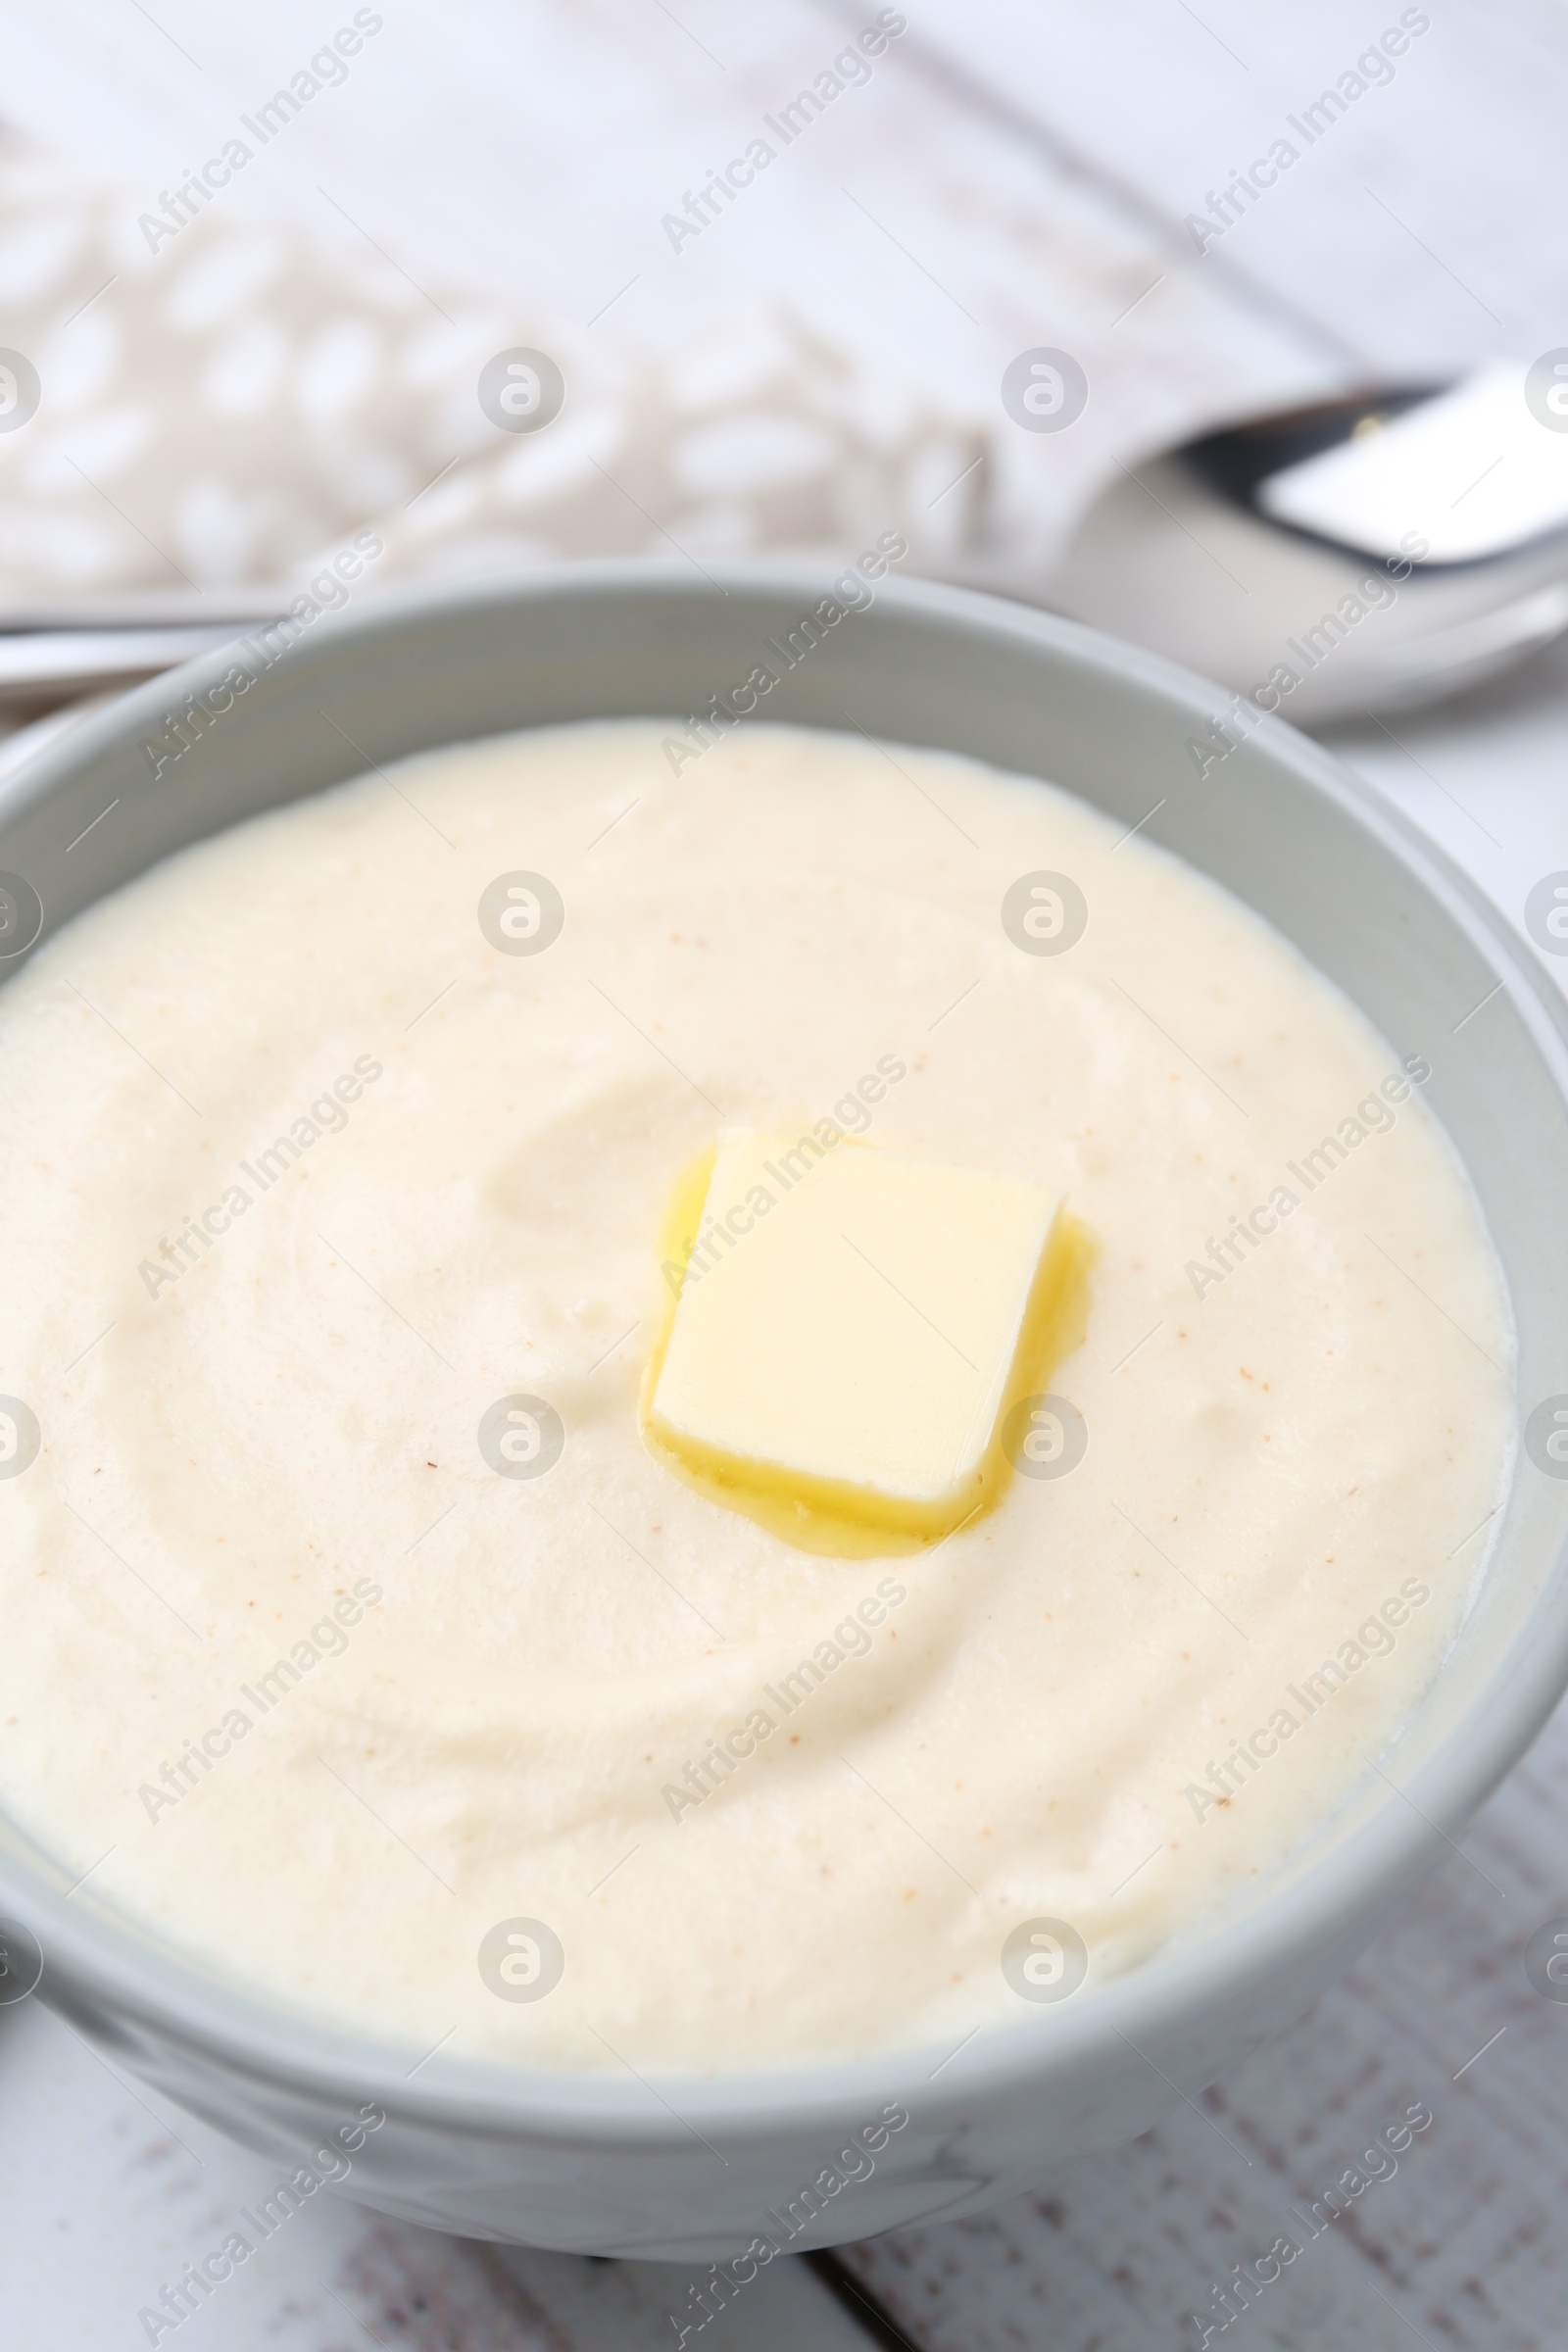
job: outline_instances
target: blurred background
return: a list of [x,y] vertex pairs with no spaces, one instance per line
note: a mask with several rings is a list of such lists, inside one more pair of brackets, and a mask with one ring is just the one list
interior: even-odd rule
[[[291,0],[223,20],[188,6],[75,0],[11,25],[5,85],[7,255],[0,298],[49,386],[50,422],[0,475],[7,523],[45,585],[227,586],[295,565],[348,519],[398,514],[438,468],[494,458],[497,437],[472,397],[477,366],[510,342],[554,355],[571,389],[551,460],[462,510],[492,561],[578,533],[597,546],[667,548],[662,524],[702,555],[816,536],[853,502],[854,484],[821,477],[829,452],[892,464],[933,568],[985,546],[1019,586],[1117,465],[1232,415],[1358,382],[1441,376],[1499,349],[1534,357],[1561,328],[1562,18],[1547,0],[1367,12],[1349,0],[1299,13],[1126,0],[1112,12],[935,0],[908,12],[793,0],[751,12],[732,0],[530,0],[526,7],[324,8]],[[1049,341],[1074,354],[1093,393],[1070,438],[1008,429],[998,382],[1016,353]],[[620,443],[668,425],[669,479],[654,507],[564,514],[593,454],[612,464]],[[51,551],[25,523],[72,454],[124,511],[88,508]],[[987,454],[983,480],[939,502],[939,432]],[[453,498],[402,528],[411,568],[458,525]],[[1298,158],[1225,211],[1224,190],[1282,139]],[[774,151],[745,186],[702,192],[758,139]],[[181,497],[157,463],[189,434]],[[727,416],[731,432],[702,440],[689,421]],[[818,111],[779,116],[805,90]],[[1328,90],[1342,111],[1302,116]]]
[[[1160,451],[1241,418],[1377,386],[1442,384],[1502,358],[1526,368],[1567,344],[1568,28],[1554,0],[1322,0],[1311,12],[1222,0],[1064,1],[549,0],[285,0],[238,13],[173,0],[59,0],[7,23],[0,130],[0,768],[80,702],[250,618],[309,602],[311,619],[407,582],[629,552],[693,565],[763,552],[852,555],[890,527],[909,540],[907,569],[1051,605],[1083,518]],[[1568,1904],[1568,1738],[1559,1724],[1370,1958],[1295,2034],[1159,2132],[993,2217],[905,2232],[846,2258],[888,2316],[876,2325],[809,2275],[704,2342],[1123,2352],[1200,2341],[1212,2290],[1390,2115],[1424,2099],[1436,2122],[1402,2166],[1229,2331],[1264,2345],[1533,2351],[1563,2336],[1568,2014],[1532,1991],[1518,1959],[1526,1936]],[[0,2240],[11,2342],[89,2351],[151,2340],[137,2312],[260,2186],[266,2168],[144,2096],[33,2003],[0,2020]],[[671,2280],[621,2267],[467,2248],[321,2201],[180,2342],[327,2352],[361,2344],[484,2352],[675,2342]],[[1531,889],[1568,864],[1568,655],[1562,641],[1441,703],[1345,709],[1313,720],[1352,764],[1448,847],[1521,927]]]

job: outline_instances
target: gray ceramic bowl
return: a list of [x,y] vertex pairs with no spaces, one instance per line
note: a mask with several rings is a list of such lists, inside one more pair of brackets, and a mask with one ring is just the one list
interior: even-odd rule
[[[799,2230],[799,2249],[972,2209],[1029,2187],[1069,2157],[1127,2140],[1295,2019],[1360,1949],[1521,1753],[1568,1683],[1568,1486],[1521,1452],[1479,1599],[1441,1676],[1386,1766],[1253,1897],[1126,1978],[949,2051],[919,2047],[838,2065],[713,2081],[563,2077],[420,2056],[282,2010],[209,1971],[112,1911],[13,1826],[0,1822],[0,1910],[32,1928],[45,1953],[41,1992],[128,2070],[250,2146],[292,2166],[362,2102],[378,2101],[390,2120],[356,2156],[347,2194],[439,2229],[569,2249],[708,2262],[767,2233],[854,2130],[899,2099],[911,2117],[862,2180]],[[1362,1006],[1398,1049],[1431,1058],[1430,1102],[1464,1157],[1506,1271],[1518,1323],[1522,1411],[1568,1389],[1568,1233],[1559,1179],[1568,1162],[1568,1023],[1555,989],[1466,879],[1322,751],[1273,719],[1200,776],[1190,747],[1225,704],[1220,692],[1144,653],[1030,611],[933,586],[882,584],[875,605],[836,622],[767,698],[765,715],[954,750],[1060,783],[1129,826],[1161,803],[1144,830],[1251,904]],[[521,726],[609,714],[690,713],[736,685],[824,594],[814,570],[595,564],[511,585],[400,597],[319,623],[156,774],[168,713],[221,680],[232,658],[220,651],[125,697],[15,776],[0,793],[0,865],[41,897],[45,933],[168,852],[261,809],[418,749]]]

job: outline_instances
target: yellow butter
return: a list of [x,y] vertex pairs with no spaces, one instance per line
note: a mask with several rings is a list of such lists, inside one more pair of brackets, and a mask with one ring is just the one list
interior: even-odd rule
[[846,1142],[822,1153],[797,1136],[728,1128],[677,1192],[664,1264],[679,1293],[667,1337],[649,1367],[643,1425],[651,1448],[691,1482],[808,1549],[860,1553],[913,1548],[937,1540],[1000,1496],[1009,1472],[998,1437],[1006,1409],[1060,1349],[1060,1307],[1084,1257],[1058,1195],[1029,1181],[925,1162]]

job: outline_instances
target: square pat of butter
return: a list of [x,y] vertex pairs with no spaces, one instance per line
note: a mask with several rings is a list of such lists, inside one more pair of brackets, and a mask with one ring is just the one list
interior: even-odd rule
[[987,1498],[997,1479],[995,1437],[1062,1198],[1029,1181],[942,1165],[844,1143],[825,1152],[804,1139],[744,1129],[723,1129],[649,1415],[651,1433],[703,1478],[788,1497],[920,1538],[943,1534]]

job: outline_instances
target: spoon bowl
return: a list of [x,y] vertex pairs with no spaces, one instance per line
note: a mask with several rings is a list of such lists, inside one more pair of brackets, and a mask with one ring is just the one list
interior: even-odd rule
[[1044,594],[1053,608],[1167,656],[1298,723],[1318,724],[1359,710],[1407,708],[1457,693],[1533,653],[1568,627],[1568,351],[1534,363],[1495,362],[1447,384],[1379,388],[1229,425],[1126,468],[1086,514]]

